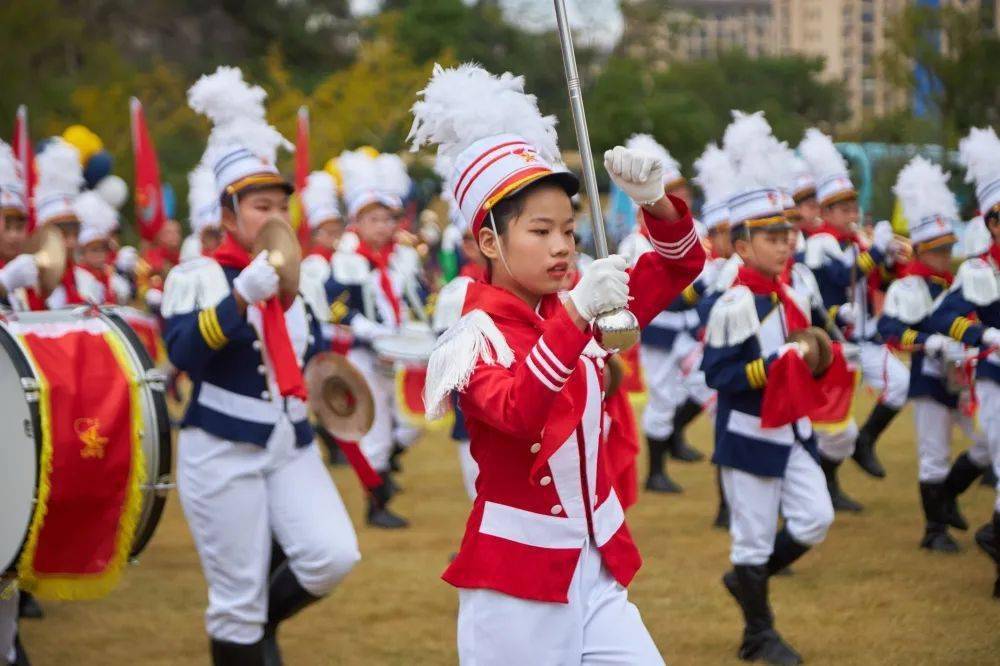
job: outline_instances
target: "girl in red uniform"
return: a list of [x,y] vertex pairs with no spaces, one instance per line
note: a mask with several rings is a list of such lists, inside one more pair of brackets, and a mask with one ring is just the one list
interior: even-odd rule
[[432,414],[458,390],[479,472],[476,496],[458,555],[443,576],[459,589],[458,648],[462,664],[664,663],[625,590],[641,563],[625,522],[622,505],[614,491],[600,437],[605,420],[601,381],[605,352],[594,342],[592,323],[601,312],[628,305],[643,326],[662,309],[701,271],[705,258],[685,203],[664,195],[660,161],[619,147],[604,156],[610,176],[642,207],[655,249],[627,273],[625,259],[615,256],[593,262],[563,301],[557,293],[574,260],[574,222],[570,196],[578,190],[578,180],[560,165],[553,118],[540,116],[534,97],[523,93],[523,80],[508,73],[498,78],[472,64],[446,70],[438,67],[414,110],[413,145],[438,144],[438,159],[451,160],[449,185],[488,262],[487,282],[469,284],[462,318],[443,335],[429,365],[425,402]]

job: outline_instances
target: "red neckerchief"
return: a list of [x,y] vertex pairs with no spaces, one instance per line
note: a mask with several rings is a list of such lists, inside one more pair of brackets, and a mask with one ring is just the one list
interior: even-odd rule
[[333,250],[328,248],[323,247],[318,245],[312,245],[306,256],[320,256],[328,262],[331,260],[333,254]]
[[993,242],[990,247],[988,254],[989,258],[991,258],[993,262],[996,267],[1000,267],[1000,243]]
[[80,268],[87,272],[97,280],[104,288],[104,304],[108,305],[112,305],[116,303],[111,284],[111,272],[109,268],[103,270],[92,268],[88,266],[81,265]]
[[158,245],[152,245],[145,250],[142,255],[144,260],[148,263],[153,272],[165,274],[172,267],[180,263],[179,251],[168,250]]
[[[68,257],[65,270],[60,283],[64,288],[66,299],[66,305],[76,305],[83,304],[84,301],[76,287],[75,274],[75,262]],[[44,296],[35,288],[28,288],[26,291],[27,305],[31,311],[43,311],[49,309],[46,300],[48,295]]]
[[913,259],[903,269],[904,276],[917,276],[927,280],[936,279],[943,282],[949,287],[954,280],[954,275],[948,271],[937,271],[933,269],[917,259]]
[[779,277],[779,281],[785,285],[790,286],[792,285],[792,269],[796,263],[794,256],[790,256],[787,261],[784,269]]
[[459,272],[459,276],[471,278],[472,280],[486,282],[486,267],[473,261],[469,261],[463,265]]
[[[281,396],[294,396],[306,401],[307,397],[303,375],[291,343],[281,303],[277,295],[261,304],[257,304],[262,316],[262,328],[265,350],[274,370],[276,382]],[[220,265],[242,270],[248,266],[251,260],[249,253],[227,232],[222,242],[215,252],[214,257]]]
[[379,273],[379,284],[393,311],[396,325],[402,324],[401,304],[393,288],[389,273],[389,261],[394,248],[394,243],[388,243],[380,250],[375,250],[366,245],[364,241],[360,241],[356,251],[360,255],[369,261]]
[[826,233],[834,237],[839,243],[848,242],[855,244],[859,243],[858,236],[852,231],[839,229],[830,224],[824,219],[820,226],[814,229],[809,235],[815,235],[821,233]]
[[790,293],[790,288],[778,278],[769,278],[749,266],[744,265],[739,268],[736,283],[748,287],[753,294],[769,296],[776,295],[783,306],[788,333],[809,327],[809,323],[805,315]]

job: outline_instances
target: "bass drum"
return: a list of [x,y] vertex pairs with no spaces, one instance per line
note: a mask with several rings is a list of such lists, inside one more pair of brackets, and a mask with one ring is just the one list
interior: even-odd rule
[[[141,423],[140,437],[146,481],[141,487],[141,506],[131,544],[130,557],[136,557],[150,541],[162,514],[170,484],[171,458],[170,422],[165,399],[165,379],[156,369],[142,341],[122,317],[111,310],[81,307],[53,311],[0,314],[0,409],[4,414],[0,447],[0,501],[4,515],[0,523],[0,573],[15,569],[35,513],[39,489],[39,466],[42,455],[42,417],[39,402],[44,369],[37,365],[25,336],[30,336],[39,344],[82,329],[114,338],[116,348],[122,351],[119,359],[128,376],[136,382]],[[51,418],[72,418],[53,409]]]

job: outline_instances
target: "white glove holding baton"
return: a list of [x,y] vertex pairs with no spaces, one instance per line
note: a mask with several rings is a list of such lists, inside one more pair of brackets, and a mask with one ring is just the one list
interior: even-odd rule
[[259,253],[251,262],[234,280],[233,285],[235,290],[247,304],[253,304],[265,301],[276,294],[278,289],[279,279],[274,267],[268,261],[268,253],[266,250]]
[[630,197],[638,205],[651,205],[664,197],[663,166],[658,158],[633,151],[618,145],[604,154],[604,164],[612,181]]
[[4,268],[0,269],[0,283],[8,294],[18,289],[36,286],[38,279],[38,269],[33,255],[27,254],[21,254],[8,263]]
[[629,276],[626,271],[627,263],[623,256],[612,255],[606,258],[595,260],[583,270],[579,284],[569,292],[569,297],[581,318],[592,323],[600,314],[625,307],[628,301],[628,288]]

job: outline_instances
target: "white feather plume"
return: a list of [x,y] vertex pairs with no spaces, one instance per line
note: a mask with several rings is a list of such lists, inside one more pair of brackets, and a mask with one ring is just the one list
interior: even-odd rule
[[345,198],[349,200],[353,198],[359,193],[369,190],[374,191],[378,189],[378,171],[376,165],[376,159],[365,151],[359,150],[341,152],[338,160],[338,164],[341,174]]
[[725,131],[723,141],[724,149],[734,168],[736,189],[752,189],[764,187],[775,188],[785,188],[791,176],[789,159],[792,154],[784,142],[779,142],[773,135],[771,127],[761,110],[750,114],[734,110],[732,114],[734,119]]
[[959,154],[961,162],[966,170],[966,181],[981,186],[1000,177],[1000,140],[992,127],[988,127],[984,129],[972,128],[967,136],[959,142]]
[[199,232],[209,226],[218,226],[219,204],[219,194],[216,188],[216,181],[212,169],[204,163],[200,163],[188,175],[189,190],[188,199],[191,227],[194,232]]
[[729,156],[716,143],[710,143],[694,164],[696,174],[694,181],[703,191],[706,201],[710,203],[725,201],[733,194],[736,184],[736,174]]
[[939,216],[952,220],[958,220],[958,207],[954,196],[947,185],[949,176],[940,166],[929,161],[921,156],[915,156],[898,174],[893,191],[901,202],[905,217],[913,224],[927,217]]
[[84,183],[83,173],[78,150],[73,146],[61,138],[54,138],[47,143],[44,148],[37,156],[35,162],[38,175],[38,180],[34,195],[37,201],[42,201],[51,196],[75,197],[80,191]]
[[97,193],[93,191],[86,191],[78,196],[73,203],[74,212],[81,223],[80,238],[80,243],[85,244],[93,240],[107,237],[117,228],[119,223],[117,211]]
[[302,201],[306,208],[315,208],[333,201],[335,205],[337,195],[336,184],[332,176],[327,171],[313,171],[307,178],[306,185],[302,192]]
[[680,165],[663,145],[658,142],[649,134],[633,134],[625,143],[626,148],[640,153],[646,155],[656,157],[662,162],[664,172],[680,170]]
[[0,139],[0,189],[14,185],[20,186],[22,179],[20,166],[17,160],[10,145]]
[[475,141],[500,134],[509,133],[522,137],[535,147],[542,158],[553,164],[561,163],[555,128],[555,116],[541,116],[535,96],[524,93],[524,78],[507,72],[497,77],[474,63],[466,63],[454,68],[445,68],[435,64],[430,82],[417,94],[421,97],[412,108],[414,121],[408,136],[414,151],[425,145],[438,144],[438,156],[446,173],[450,174],[454,160],[459,153]]
[[405,164],[398,154],[382,153],[375,160],[379,190],[395,196],[402,200],[406,198],[410,191],[411,181]]
[[816,128],[810,128],[805,131],[805,135],[798,147],[798,152],[808,165],[817,181],[821,181],[833,175],[849,172],[847,162],[837,149],[831,138]]

